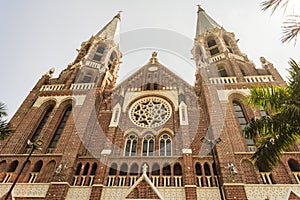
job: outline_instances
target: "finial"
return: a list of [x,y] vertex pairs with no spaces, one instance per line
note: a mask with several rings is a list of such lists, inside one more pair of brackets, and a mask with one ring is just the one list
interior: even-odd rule
[[124,11],[118,11],[117,15],[115,17],[120,19],[121,17],[121,13]]
[[202,11],[204,11],[204,9],[202,9],[200,4],[196,5],[198,6],[198,12],[197,10],[198,13]]
[[143,167],[142,165],[143,170],[143,174],[146,174],[147,172],[148,167],[146,163],[144,163]]
[[152,54],[152,56],[150,60],[150,61],[153,65],[156,61],[157,63],[157,55],[158,53],[154,51]]

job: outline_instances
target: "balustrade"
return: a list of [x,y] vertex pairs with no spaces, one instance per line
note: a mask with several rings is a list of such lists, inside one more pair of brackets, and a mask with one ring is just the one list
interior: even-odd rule
[[246,81],[247,82],[251,82],[249,83],[256,82],[273,82],[274,80],[272,76],[271,75],[268,75],[264,76],[246,76],[244,77]]
[[53,85],[43,85],[40,90],[41,91],[51,91],[62,90],[64,86],[64,84],[57,84]]
[[237,83],[237,78],[235,77],[217,77],[215,78],[211,78],[209,79],[211,84],[222,84],[233,83]]
[[74,83],[76,84],[72,84],[70,88],[72,90],[85,90],[90,89],[94,87],[94,83]]
[[116,176],[108,176],[107,186],[114,186]]

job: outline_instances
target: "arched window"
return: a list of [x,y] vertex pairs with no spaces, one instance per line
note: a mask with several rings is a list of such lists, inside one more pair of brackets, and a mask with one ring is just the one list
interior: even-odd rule
[[109,175],[114,175],[115,176],[117,172],[117,164],[115,163],[113,163],[110,168],[109,173]]
[[198,163],[195,165],[195,169],[197,177],[197,183],[199,187],[205,186],[204,185],[203,179],[204,180],[202,176],[202,172],[201,165],[202,164]]
[[134,156],[136,155],[137,145],[137,141],[138,139],[136,135],[132,134],[131,135],[127,137],[125,148],[125,156]]
[[93,60],[98,61],[100,61],[102,57],[105,50],[105,45],[102,45],[98,46],[98,47],[94,55]]
[[18,166],[19,162],[16,160],[12,162],[9,167],[7,171],[8,172],[15,172],[15,171]]
[[90,174],[90,175],[94,176],[96,174],[97,168],[98,167],[97,163],[93,163],[92,168]]
[[212,56],[219,53],[219,51],[216,41],[213,39],[209,40],[208,39],[207,46],[208,44],[208,49],[210,52],[211,56]]
[[171,142],[171,137],[169,135],[165,134],[163,134],[160,138],[160,156],[171,156],[171,150],[172,148],[171,145],[172,147]]
[[158,83],[154,83],[154,90],[158,90],[159,86]]
[[164,164],[163,171],[163,176],[171,176],[171,169],[170,165],[166,164]]
[[82,163],[78,163],[75,173],[75,175],[79,175],[82,167]]
[[142,155],[145,156],[153,156],[154,148],[154,137],[151,135],[146,135],[143,140]]
[[41,160],[37,162],[34,167],[32,171],[33,172],[40,172],[41,169],[43,165],[43,163]]
[[243,67],[241,66],[240,65],[240,69],[243,76],[247,76],[247,75]]
[[233,53],[232,48],[231,42],[230,39],[229,39],[225,37],[223,38],[227,49],[229,53]]
[[178,163],[177,162],[174,166],[174,175],[177,176],[182,176],[182,168],[180,164]]
[[61,135],[66,124],[68,118],[72,110],[72,106],[68,106],[68,107],[65,111],[63,116],[57,129],[56,130],[54,135],[52,139],[48,148],[53,149],[51,148],[55,148],[58,141]]
[[133,176],[137,176],[138,174],[138,166],[135,162],[134,165],[133,163],[130,169],[130,175]]
[[159,167],[158,163],[154,163],[152,167],[152,175],[159,176],[160,174],[160,165]]
[[297,163],[297,161],[293,159],[289,159],[288,162],[288,166],[289,164],[290,169],[295,177],[296,180],[299,184],[300,182],[300,165],[298,161]]
[[227,73],[224,67],[222,66],[218,66],[217,70],[218,68],[218,75],[221,77],[228,77]]
[[[35,142],[40,134],[42,130],[50,115],[53,109],[53,106],[50,106],[47,110],[38,126],[30,140],[31,142]],[[27,147],[28,148],[29,148],[28,144]]]
[[86,164],[84,167],[83,174],[81,175],[86,176],[87,175],[89,170],[90,165],[91,164],[87,163]]
[[126,176],[127,175],[128,167],[126,163],[123,163],[121,166],[119,175],[122,176]]
[[88,72],[86,73],[85,73],[81,82],[82,83],[90,83],[92,79],[92,74],[93,76],[92,72]]
[[[233,106],[239,123],[242,130],[244,130],[244,129],[247,124],[246,118],[241,105],[239,102],[235,101],[233,101]],[[243,135],[246,141],[246,143],[248,146],[252,146],[254,145],[254,141],[252,139],[248,139],[246,138],[244,132]]]

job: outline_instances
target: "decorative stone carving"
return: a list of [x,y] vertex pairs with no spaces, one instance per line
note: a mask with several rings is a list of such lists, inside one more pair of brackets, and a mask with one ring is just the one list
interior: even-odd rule
[[162,98],[154,97],[147,97],[139,100],[134,103],[129,112],[131,121],[138,126],[148,128],[157,127],[163,124],[170,118],[171,114],[171,107],[169,103],[163,99]]

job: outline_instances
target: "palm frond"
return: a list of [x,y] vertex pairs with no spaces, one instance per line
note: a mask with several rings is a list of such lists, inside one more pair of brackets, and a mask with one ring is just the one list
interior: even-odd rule
[[285,11],[288,5],[289,1],[290,0],[266,0],[268,1],[264,1],[261,3],[262,11],[265,11],[271,9],[271,13],[273,14],[277,8],[281,5],[281,7],[284,7]]
[[299,139],[299,135],[296,134],[293,129],[288,129],[286,131],[275,135],[268,135],[264,138],[261,138],[259,142],[257,144],[257,151],[252,155],[251,159],[254,159],[256,163],[260,170],[265,171],[269,171],[279,162],[281,154],[285,151],[293,144]]
[[284,88],[277,86],[253,86],[250,91],[250,95],[246,98],[245,102],[250,106],[258,106],[264,109],[265,111],[270,112],[277,113],[282,108],[282,104],[284,104],[289,94]]
[[3,116],[7,116],[5,104],[1,102],[0,103],[0,118],[5,117]]
[[290,15],[288,19],[285,19],[287,20],[283,22],[282,30],[283,36],[281,37],[281,41],[282,43],[287,42],[289,42],[294,39],[295,40],[294,45],[296,45],[297,41],[297,37],[300,32],[300,16],[298,15]]

